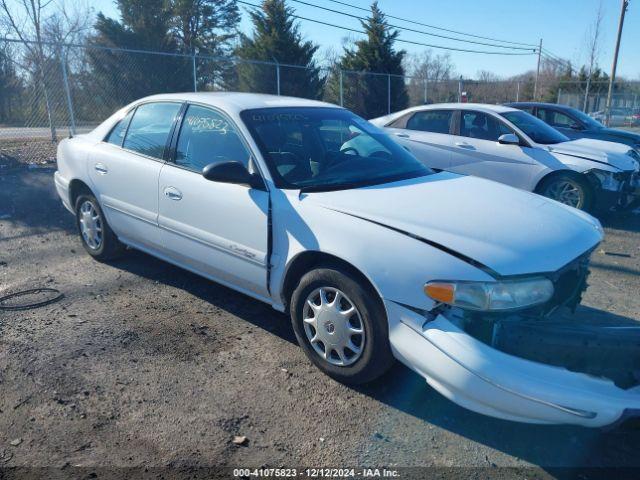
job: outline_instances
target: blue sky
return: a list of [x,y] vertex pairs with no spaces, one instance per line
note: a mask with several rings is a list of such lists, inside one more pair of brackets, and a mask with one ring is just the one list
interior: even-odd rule
[[[579,64],[586,62],[586,32],[595,17],[600,0],[380,0],[379,5],[385,13],[450,29],[518,42],[537,43],[542,37],[543,47],[555,54]],[[466,77],[474,77],[479,70],[489,70],[500,76],[507,76],[534,69],[536,65],[536,56],[494,56],[455,52],[450,53],[458,73]],[[625,19],[618,69],[618,74],[634,80],[640,80],[640,0],[632,0]],[[603,34],[599,64],[608,72],[611,66],[620,7],[620,0],[602,0],[604,17],[602,25]],[[358,35],[327,26],[300,20],[301,30],[305,37],[319,44],[324,49],[340,50],[345,37],[356,39]],[[359,29],[358,20],[289,1],[298,15],[342,26]],[[466,45],[461,43],[404,31],[400,37],[413,41],[451,46]],[[92,3],[95,9],[111,16],[117,16],[117,11],[111,0],[97,0]],[[366,13],[324,0],[304,0],[308,2],[357,15]],[[390,23],[446,35],[454,35],[390,19]],[[245,33],[251,30],[246,7],[241,6],[243,17],[241,28]],[[425,47],[398,43],[398,47],[412,53],[420,53]],[[348,0],[344,2],[354,6],[369,7],[370,0]],[[489,47],[466,44],[468,48],[493,49]],[[260,0],[246,0],[257,5]],[[434,48],[434,52],[443,52]]]

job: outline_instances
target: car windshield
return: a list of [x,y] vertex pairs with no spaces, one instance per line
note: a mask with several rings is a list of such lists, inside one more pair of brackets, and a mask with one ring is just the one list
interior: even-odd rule
[[541,144],[555,144],[568,141],[570,139],[541,120],[528,113],[521,111],[510,111],[500,114],[505,118],[516,126],[535,142]]
[[242,112],[241,116],[259,146],[277,186],[281,188],[292,188],[310,190],[321,190],[344,189],[384,183],[428,175],[433,173],[405,149],[396,143],[381,130],[347,110],[336,108],[312,107],[290,107],[247,110]]
[[575,117],[586,125],[592,128],[604,128],[604,125],[588,115],[581,111],[577,109],[571,108],[570,111]]

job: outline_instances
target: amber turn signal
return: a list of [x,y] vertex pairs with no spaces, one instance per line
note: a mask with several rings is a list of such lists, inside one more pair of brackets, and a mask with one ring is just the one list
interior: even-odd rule
[[442,283],[432,282],[424,286],[424,290],[425,294],[434,300],[441,302],[450,304],[454,302],[455,285],[450,283]]

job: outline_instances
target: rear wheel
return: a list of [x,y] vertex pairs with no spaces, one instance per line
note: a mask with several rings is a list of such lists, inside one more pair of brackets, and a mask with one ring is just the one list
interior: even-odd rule
[[82,194],[77,198],[75,207],[76,211],[76,222],[83,246],[88,253],[93,257],[99,260],[108,260],[116,257],[123,251],[124,247],[110,228],[96,199],[92,194]]
[[562,173],[550,177],[544,180],[537,189],[537,193],[575,208],[583,210],[591,210],[593,202],[593,192],[591,187],[586,180],[577,175]]
[[291,313],[293,328],[299,343],[310,360],[326,374],[344,383],[357,384],[368,382],[382,375],[394,362],[389,343],[386,314],[380,300],[368,285],[339,267],[327,266],[309,272],[303,276],[291,299]]

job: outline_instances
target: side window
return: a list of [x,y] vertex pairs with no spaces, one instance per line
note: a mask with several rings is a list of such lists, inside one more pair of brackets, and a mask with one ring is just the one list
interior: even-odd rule
[[122,146],[123,141],[127,128],[132,117],[135,109],[133,109],[125,115],[113,128],[107,137],[106,142],[110,143],[115,145]]
[[578,124],[577,122],[570,117],[563,113],[559,111],[547,109],[543,109],[546,113],[542,119],[547,123],[555,127],[559,127],[570,128]]
[[175,163],[180,166],[199,172],[206,166],[211,163],[227,161],[239,161],[249,168],[250,154],[245,147],[236,129],[225,117],[211,109],[195,105],[190,105],[183,120],[177,144]]
[[453,110],[430,110],[426,111],[416,112],[407,122],[406,129],[437,133],[449,134],[451,122],[453,117]]
[[490,115],[481,112],[461,110],[460,136],[491,141],[497,141],[502,134],[515,133],[504,124]]
[[165,102],[167,103],[151,103],[140,105],[136,110],[131,121],[123,146],[125,148],[149,156],[161,159],[170,132],[176,115],[181,108],[181,104]]

